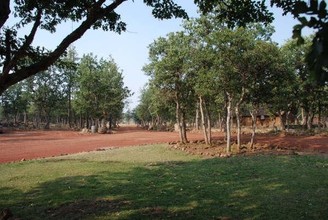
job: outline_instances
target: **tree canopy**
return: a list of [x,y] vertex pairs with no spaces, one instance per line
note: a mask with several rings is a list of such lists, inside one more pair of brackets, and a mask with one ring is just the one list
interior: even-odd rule
[[[0,77],[0,95],[9,87],[39,72],[45,70],[64,54],[69,45],[83,36],[88,29],[102,29],[106,31],[113,31],[119,33],[126,30],[126,24],[120,20],[120,15],[115,12],[115,9],[127,0],[105,1],[107,0],[86,0],[74,1],[52,0],[4,0],[0,2],[0,64],[1,68]],[[51,32],[55,32],[60,23],[71,21],[78,22],[79,26],[66,36],[62,40],[52,52],[48,50],[37,46],[32,46],[33,41],[39,29]],[[171,0],[144,0],[145,4],[153,8],[153,16],[160,19],[165,19],[175,17],[180,17],[187,18],[187,15],[183,9]],[[19,36],[19,31],[23,28],[29,29],[29,33],[23,37]],[[13,17],[18,21],[13,25],[9,24],[14,20]],[[33,60],[33,62],[26,62],[27,59]],[[13,13],[10,12],[13,7]]]
[[[74,1],[52,0],[1,0],[0,5],[0,94],[13,85],[50,67],[64,54],[68,46],[83,36],[88,29],[102,29],[106,31],[113,31],[119,33],[126,30],[126,24],[122,21],[120,16],[115,10],[127,0],[84,0]],[[294,36],[302,41],[301,30],[306,26],[317,30],[308,59],[310,66],[317,74],[322,82],[327,81],[328,53],[327,9],[325,0],[299,1],[289,0],[271,0],[271,4],[282,8],[285,13],[292,13],[301,23],[294,28]],[[273,15],[269,11],[265,0],[258,1],[244,0],[193,0],[203,13],[215,13],[218,18],[223,19],[230,26],[243,26],[250,22],[262,22],[268,25],[273,19]],[[53,33],[63,23],[69,21],[78,22],[78,26],[64,37],[54,50],[50,50],[37,46],[33,46],[33,42],[39,30],[44,30]],[[152,8],[152,13],[155,18],[162,19],[167,19],[175,17],[187,18],[188,16],[183,8],[177,4],[175,0],[143,0],[144,4]],[[21,33],[22,29],[27,30],[26,34]]]

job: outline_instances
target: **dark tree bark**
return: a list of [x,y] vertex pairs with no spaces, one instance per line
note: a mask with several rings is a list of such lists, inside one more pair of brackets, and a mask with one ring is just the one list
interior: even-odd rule
[[9,17],[10,11],[11,13],[10,8],[10,0],[1,0],[0,3],[0,28],[3,27],[3,26]]

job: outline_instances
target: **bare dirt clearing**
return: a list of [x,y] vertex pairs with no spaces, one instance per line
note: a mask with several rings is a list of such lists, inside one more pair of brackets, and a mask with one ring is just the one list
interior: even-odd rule
[[[0,135],[0,163],[24,160],[28,160],[37,158],[57,156],[82,152],[92,151],[112,147],[123,147],[149,144],[174,142],[178,140],[178,133],[172,132],[157,132],[149,131],[134,127],[122,127],[114,134],[83,134],[78,132],[68,131],[24,131],[6,132]],[[258,135],[256,139],[257,146],[265,145],[271,146],[272,150],[290,150],[311,153],[328,153],[328,136],[289,136],[267,135]],[[210,151],[209,156],[218,149],[214,147],[197,149],[194,147],[189,149],[192,153],[199,152],[199,154],[206,155],[206,151]],[[193,141],[203,139],[201,133],[191,133],[188,133],[189,140]],[[223,140],[223,133],[215,132],[213,136],[215,140]],[[244,137],[245,141],[249,138]]]

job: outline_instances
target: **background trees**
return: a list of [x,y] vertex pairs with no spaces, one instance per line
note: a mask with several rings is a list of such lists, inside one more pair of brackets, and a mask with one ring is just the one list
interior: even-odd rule
[[110,126],[115,126],[117,121],[121,119],[126,98],[130,96],[130,92],[128,88],[124,86],[122,73],[112,58],[98,60],[96,57],[91,54],[86,55],[78,62],[76,58],[72,58],[73,54],[77,57],[76,52],[72,49],[68,55],[63,61],[53,66],[48,70],[40,73],[17,84],[6,91],[2,96],[1,104],[2,108],[2,118],[5,123],[18,123],[24,126],[49,129],[50,123],[60,126],[81,128],[86,126],[97,125],[103,129],[108,121]]
[[92,119],[92,125],[98,125],[104,128],[106,123],[108,120],[110,129],[117,121],[121,119],[121,115],[124,107],[124,100],[131,94],[127,87],[124,87],[122,74],[113,59],[111,57],[107,60],[101,59],[98,61],[96,57],[91,54],[83,56],[77,71],[77,91],[75,92],[76,98],[74,101],[74,105],[78,113],[86,119],[86,128],[89,125],[88,118]]
[[[214,13],[185,23],[185,32],[171,33],[165,38],[161,38],[150,45],[149,62],[144,69],[145,73],[151,76],[152,93],[162,94],[161,99],[174,101],[176,105],[177,124],[181,129],[181,124],[191,125],[201,119],[202,129],[204,133],[205,144],[211,144],[211,127],[218,123],[219,113],[225,116],[227,151],[231,152],[231,135],[232,125],[236,124],[236,141],[238,148],[242,147],[241,137],[242,121],[244,117],[250,115],[252,119],[252,134],[250,142],[252,148],[254,143],[257,123],[262,116],[264,121],[266,115],[280,118],[281,129],[289,128],[290,121],[292,116],[298,116],[309,123],[313,121],[313,115],[320,115],[324,112],[326,100],[323,96],[327,92],[327,87],[316,84],[306,61],[306,55],[310,50],[309,44],[297,47],[295,40],[281,47],[270,40],[273,30],[270,26],[264,27],[258,24],[252,24],[245,27],[237,27],[231,28],[226,23],[218,20]],[[182,111],[184,115],[193,115],[185,118],[183,123],[178,116]],[[142,98],[141,102],[137,109],[144,105]],[[180,138],[183,144],[187,139]],[[148,105],[153,105],[150,98]]]

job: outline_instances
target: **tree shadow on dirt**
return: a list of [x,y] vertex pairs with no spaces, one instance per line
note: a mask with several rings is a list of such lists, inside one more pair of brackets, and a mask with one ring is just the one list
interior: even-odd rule
[[[73,176],[59,178],[53,181],[42,183],[36,188],[25,193],[8,188],[1,188],[0,198],[8,198],[7,202],[1,202],[12,210],[15,216],[24,219],[92,219],[100,216],[106,219],[241,219],[249,218],[254,219],[284,219],[287,215],[290,219],[309,218],[319,218],[325,216],[328,210],[312,199],[317,195],[323,198],[320,202],[327,205],[328,199],[321,195],[328,193],[327,181],[322,185],[319,191],[307,192],[302,196],[299,191],[292,190],[302,182],[295,182],[291,180],[299,178],[298,167],[311,165],[310,170],[316,168],[311,164],[299,164],[297,160],[280,157],[266,162],[266,157],[258,157],[252,159],[246,158],[242,159],[219,159],[197,160],[190,162],[180,162],[150,163],[145,166],[136,167],[127,172],[101,172],[88,176]],[[304,175],[302,180],[304,184],[304,189],[318,187],[319,183]],[[303,205],[303,201],[311,201],[311,209],[299,207]],[[286,177],[286,168],[295,170],[295,174]],[[283,164],[274,170],[269,169],[273,163]]]

